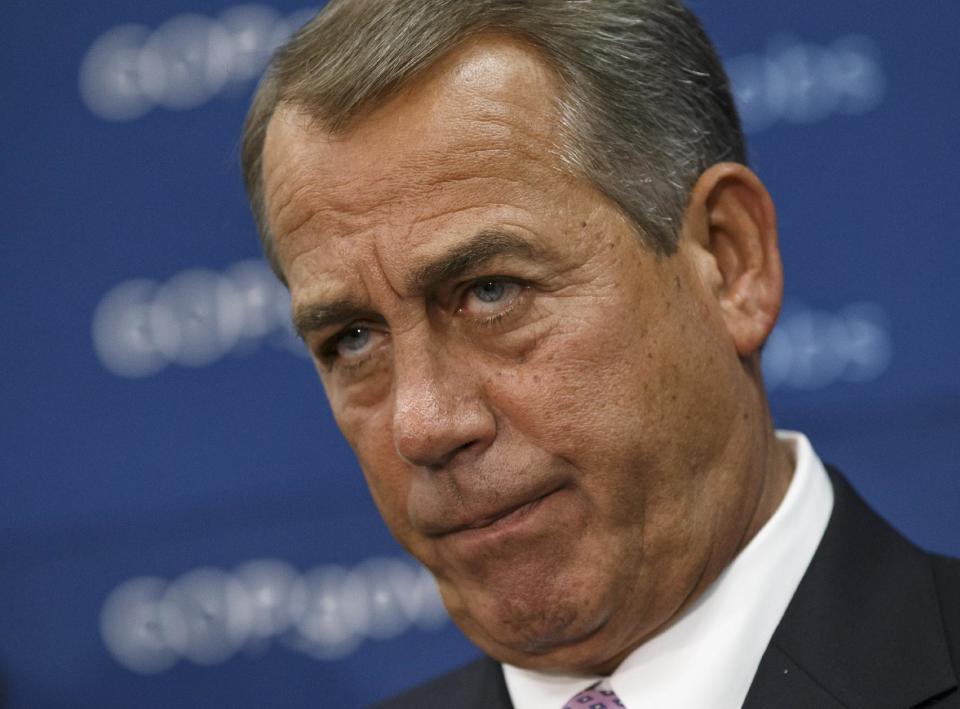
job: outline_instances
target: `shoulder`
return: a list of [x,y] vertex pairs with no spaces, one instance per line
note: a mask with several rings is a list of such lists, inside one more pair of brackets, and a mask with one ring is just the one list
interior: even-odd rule
[[960,670],[960,562],[922,551],[871,510],[839,472],[828,468],[834,491],[833,512],[819,546],[762,659],[745,707],[835,706],[839,707],[916,706],[940,701],[942,706],[960,706],[957,677]]
[[[822,540],[761,661],[746,706],[844,706],[848,707],[913,706],[940,701],[942,706],[960,706],[957,677],[960,669],[960,562],[923,551],[874,513],[837,471],[828,468],[835,493],[833,512]],[[817,697],[804,702],[798,697]]]
[[439,677],[404,693],[390,698],[375,705],[371,709],[447,709],[454,707],[465,709],[473,707],[488,709],[508,709],[512,708],[500,664],[487,657],[478,660]]
[[937,555],[931,555],[931,564],[948,646],[956,671],[960,675],[960,560]]

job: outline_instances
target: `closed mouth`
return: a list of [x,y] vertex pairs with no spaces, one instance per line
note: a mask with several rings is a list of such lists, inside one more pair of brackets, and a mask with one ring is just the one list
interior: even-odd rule
[[546,498],[558,491],[554,489],[531,500],[504,509],[492,515],[486,516],[457,526],[443,532],[436,536],[443,536],[485,529],[497,526],[510,520],[517,519],[529,513]]

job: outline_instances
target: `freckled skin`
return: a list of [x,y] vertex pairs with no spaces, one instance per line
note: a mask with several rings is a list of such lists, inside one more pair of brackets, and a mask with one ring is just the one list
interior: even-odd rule
[[[533,51],[512,40],[485,36],[455,51],[409,87],[336,138],[293,108],[281,108],[270,124],[263,158],[268,217],[295,307],[345,296],[362,302],[372,317],[349,325],[369,328],[371,343],[360,366],[321,356],[340,328],[306,334],[337,422],[357,455],[375,501],[394,536],[435,574],[450,614],[470,638],[492,657],[526,667],[577,672],[609,672],[634,648],[665,627],[708,586],[770,515],[785,490],[789,467],[773,438],[755,354],[739,352],[698,242],[685,235],[675,256],[659,259],[641,246],[632,227],[610,201],[588,183],[562,172],[555,150],[555,80]],[[414,292],[409,274],[479,231],[493,228],[510,232],[536,246],[537,256],[501,255],[429,293]],[[485,539],[441,532],[550,492],[516,527]],[[517,282],[495,323],[474,316],[482,305],[468,285],[486,277]]]

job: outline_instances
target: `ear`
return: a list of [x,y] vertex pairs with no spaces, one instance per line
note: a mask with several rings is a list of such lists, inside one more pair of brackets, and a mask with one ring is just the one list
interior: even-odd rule
[[717,299],[723,319],[740,357],[748,357],[757,353],[774,327],[782,303],[783,277],[777,235],[775,207],[767,190],[758,177],[746,166],[734,163],[720,163],[707,169],[694,185],[684,216],[682,236],[696,252],[696,263],[702,279]]

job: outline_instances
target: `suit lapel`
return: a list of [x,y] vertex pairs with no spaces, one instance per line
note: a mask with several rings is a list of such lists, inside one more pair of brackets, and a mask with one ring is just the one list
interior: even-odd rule
[[834,508],[825,535],[760,664],[744,706],[751,709],[763,707],[914,707],[948,694],[958,686],[944,635],[944,627],[929,559],[873,513],[836,471],[830,470],[835,494]]
[[472,695],[467,691],[466,696],[472,697],[469,703],[461,706],[479,709],[514,709],[509,694],[500,663],[484,656],[477,664],[476,673],[471,679],[476,688],[476,694]]
[[482,657],[477,660],[420,686],[416,687],[401,695],[396,696],[374,705],[370,709],[513,709],[500,664],[488,657]]

